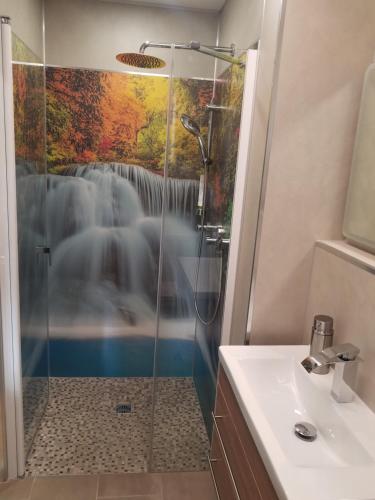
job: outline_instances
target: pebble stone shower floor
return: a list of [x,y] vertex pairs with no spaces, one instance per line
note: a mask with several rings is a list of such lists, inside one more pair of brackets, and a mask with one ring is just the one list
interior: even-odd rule
[[[147,463],[151,439],[153,382],[153,378],[50,378],[49,401],[26,462],[26,475],[31,476],[43,475],[142,472],[147,471]],[[153,455],[152,470],[155,472],[172,471],[206,471],[209,443],[192,378],[157,378],[156,383],[156,392],[152,447]],[[116,406],[122,403],[132,403],[132,413],[117,414]]]

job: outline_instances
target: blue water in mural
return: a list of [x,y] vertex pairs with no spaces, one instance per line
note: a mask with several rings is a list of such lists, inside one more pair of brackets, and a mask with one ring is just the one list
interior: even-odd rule
[[[198,182],[190,180],[166,179],[137,166],[118,164],[91,164],[68,166],[62,175],[47,175],[48,193],[45,198],[45,179],[33,173],[28,166],[19,166],[19,197],[28,209],[23,211],[23,233],[29,235],[23,261],[29,273],[35,272],[33,248],[45,211],[48,216],[48,238],[51,247],[52,263],[49,269],[48,285],[49,295],[49,348],[51,376],[153,376],[157,313],[159,254],[162,231],[162,210],[165,185],[168,214],[164,221],[163,272],[159,298],[160,322],[156,366],[157,376],[192,376],[195,320],[193,284],[182,264],[184,259],[196,258],[198,239],[193,215],[198,193]],[[38,376],[45,358],[44,347],[30,329],[30,334],[23,341],[23,355],[29,376]],[[25,290],[29,293],[28,280],[24,280]],[[31,323],[39,324],[36,317]]]
[[[49,343],[49,353],[47,344],[37,339],[29,338],[22,340],[22,351],[23,367],[25,367],[24,376],[41,377],[47,377],[48,355],[51,367],[50,376],[63,377],[153,377],[153,366],[155,342],[152,338],[113,338],[84,340],[52,339]],[[174,339],[158,339],[158,376],[165,377],[180,377],[191,376],[193,351],[194,345],[193,341]],[[35,362],[30,370],[30,361],[34,356]],[[38,352],[37,358],[33,355]]]
[[[106,339],[84,340],[72,340],[58,339],[50,341],[51,376],[64,377],[153,377],[153,366],[155,342],[150,338],[108,338]],[[162,339],[158,341],[160,349],[158,376],[169,377],[190,376],[192,369],[191,362],[194,344],[190,341]]]

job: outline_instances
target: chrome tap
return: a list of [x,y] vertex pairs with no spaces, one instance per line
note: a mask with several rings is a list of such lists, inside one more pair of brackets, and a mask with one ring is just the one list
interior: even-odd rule
[[[333,342],[334,329],[333,328],[333,318],[329,316],[319,314],[314,317],[310,346],[310,355],[313,355],[315,353],[320,352],[327,348],[332,346]],[[314,373],[324,374],[328,374],[330,369],[329,364],[316,369]]]
[[335,400],[340,403],[351,402],[354,398],[358,366],[361,359],[358,357],[360,350],[355,346],[350,343],[335,345],[329,347],[317,353],[312,353],[300,363],[308,373],[319,373],[321,368],[334,366],[335,369],[331,393]]

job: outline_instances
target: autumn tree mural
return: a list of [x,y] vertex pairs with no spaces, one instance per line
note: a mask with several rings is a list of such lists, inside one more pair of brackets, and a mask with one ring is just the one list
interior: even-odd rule
[[104,91],[100,73],[94,71],[84,70],[55,69],[47,68],[47,142],[48,146],[47,153],[48,163],[57,164],[68,161],[82,162],[95,160],[95,155],[102,130],[103,121],[100,106]]
[[[17,158],[34,162],[40,172],[44,172],[45,146],[49,173],[59,173],[71,164],[116,162],[137,165],[158,174],[163,175],[166,149],[169,79],[165,77],[65,68],[46,67],[46,100],[47,144],[43,143],[45,94],[43,67],[18,64],[13,66],[14,81],[15,129]],[[210,175],[209,183],[212,195],[210,216],[212,220],[230,222],[231,218],[240,122],[244,72],[241,66],[232,66],[223,73],[217,84],[215,100],[227,108],[227,112],[214,115]],[[170,145],[168,156],[168,176],[182,179],[198,179],[203,172],[200,154],[195,138],[180,125],[180,115],[187,112],[201,127],[203,135],[207,137],[208,127],[208,114],[205,106],[212,100],[213,82],[205,80],[174,78],[172,82]]]
[[45,167],[45,147],[44,134],[45,130],[44,113],[45,105],[44,90],[44,75],[43,68],[39,66],[32,66],[17,64],[13,66],[14,106],[15,138],[16,157],[18,161],[21,160],[33,163],[36,171],[43,172]]
[[[50,171],[58,173],[60,166],[75,163],[104,162],[119,162],[142,166],[157,173],[162,173],[164,167],[167,130],[168,92],[168,78],[162,77],[125,74],[121,73],[48,67],[46,75],[47,89],[47,160]],[[196,178],[201,168],[199,152],[196,142],[182,127],[179,122],[179,115],[188,112],[201,124],[203,132],[207,129],[207,115],[205,107],[212,97],[212,82],[201,80],[175,78],[173,82],[173,114],[171,130],[171,149],[169,157],[169,175],[185,178]]]

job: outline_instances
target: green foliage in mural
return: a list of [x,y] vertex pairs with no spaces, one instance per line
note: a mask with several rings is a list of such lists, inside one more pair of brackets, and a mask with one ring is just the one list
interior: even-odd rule
[[209,214],[211,223],[219,222],[229,226],[232,218],[233,201],[236,170],[243,95],[245,68],[237,65],[231,65],[219,78],[216,86],[215,97],[216,103],[226,108],[225,110],[215,114],[213,119],[212,154],[211,154],[213,162],[210,168],[210,185],[213,186],[212,201]]

